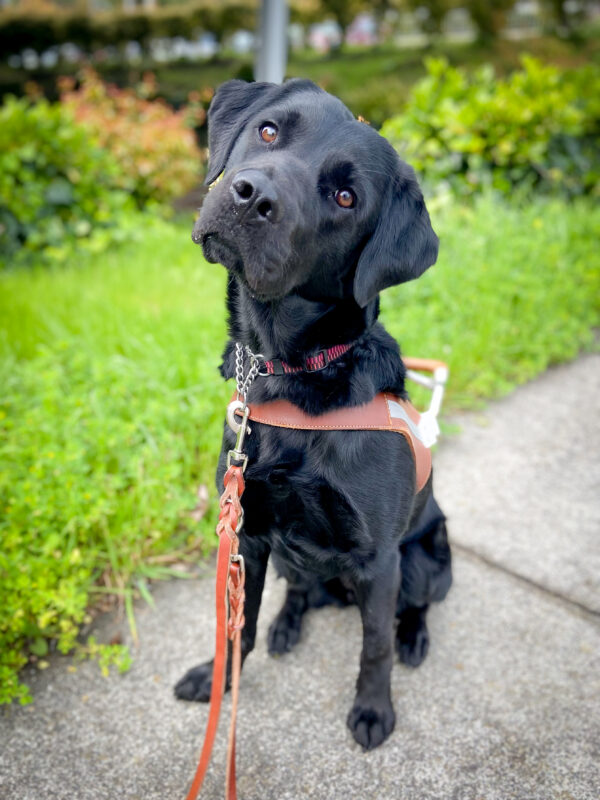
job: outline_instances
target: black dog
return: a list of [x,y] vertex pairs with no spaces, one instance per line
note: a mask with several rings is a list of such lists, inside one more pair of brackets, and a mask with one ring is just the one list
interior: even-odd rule
[[[210,183],[224,173],[205,201],[192,235],[210,262],[221,262],[228,270],[229,341],[224,354],[222,375],[232,379],[235,369],[234,342],[250,346],[251,351],[301,367],[308,356],[337,344],[353,343],[350,350],[320,371],[258,377],[249,389],[249,404],[283,397],[313,416],[338,407],[362,405],[384,390],[405,398],[405,371],[398,346],[377,321],[380,290],[417,277],[436,261],[438,242],[412,169],[400,160],[390,145],[339,101],[308,81],[294,80],[281,85],[231,81],[220,87],[209,110]],[[246,621],[242,641],[243,658],[254,648],[257,619],[269,555],[289,584],[285,603],[269,629],[269,652],[286,653],[299,639],[302,617],[308,608],[331,603],[358,602],[363,621],[363,647],[355,701],[347,722],[356,741],[367,749],[378,746],[393,731],[395,716],[390,695],[390,678],[395,640],[401,662],[418,667],[428,651],[427,606],[446,597],[452,578],[444,517],[432,495],[431,481],[417,494],[411,450],[404,437],[376,431],[313,431],[284,429],[254,424],[245,444],[249,459],[243,503],[246,518],[239,545],[246,562]],[[210,693],[212,661],[190,670],[175,687],[180,699],[207,701]],[[216,483],[221,490],[227,452],[234,444],[234,436],[226,427]]]

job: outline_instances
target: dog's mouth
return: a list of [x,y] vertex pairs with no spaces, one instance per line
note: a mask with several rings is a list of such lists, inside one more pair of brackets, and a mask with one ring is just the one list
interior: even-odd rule
[[211,263],[218,263],[222,264],[237,277],[255,299],[265,302],[279,300],[289,292],[289,287],[283,276],[285,271],[278,268],[276,264],[271,263],[257,270],[245,268],[243,256],[235,241],[230,239],[216,231],[200,232],[194,231],[191,239],[202,247],[204,257]]
[[234,240],[224,237],[216,231],[202,231],[195,228],[192,234],[192,240],[202,247],[203,254],[207,261],[214,263],[221,263],[229,269],[231,269],[238,273],[243,271],[243,261],[242,256]]

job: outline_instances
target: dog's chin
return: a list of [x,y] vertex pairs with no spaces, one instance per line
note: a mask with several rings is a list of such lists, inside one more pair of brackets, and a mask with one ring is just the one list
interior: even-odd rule
[[252,297],[260,301],[267,302],[279,300],[289,294],[293,287],[288,280],[283,280],[279,277],[286,274],[284,267],[279,268],[271,262],[267,267],[260,263],[255,263],[242,255],[235,242],[229,240],[216,233],[206,233],[193,240],[201,244],[204,256],[208,262],[221,264],[237,277]]
[[197,243],[201,244],[203,254],[206,260],[211,263],[219,263],[233,271],[239,271],[242,267],[243,262],[241,254],[235,244],[227,240],[215,233],[206,233],[201,236],[200,241],[194,239]]
[[264,303],[274,302],[282,299],[290,292],[281,290],[274,290],[270,287],[264,287],[260,284],[254,287],[246,280],[242,279],[243,284],[250,295],[254,299]]

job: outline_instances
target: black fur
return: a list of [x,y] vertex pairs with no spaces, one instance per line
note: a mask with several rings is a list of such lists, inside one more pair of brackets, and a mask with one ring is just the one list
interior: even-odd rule
[[[284,397],[314,416],[331,408],[361,405],[383,390],[405,397],[405,372],[398,346],[378,321],[379,290],[417,277],[436,260],[438,243],[413,172],[375,131],[356,120],[341,102],[307,81],[290,81],[281,86],[230,81],[218,90],[209,111],[210,183],[225,169],[223,178],[208,195],[192,235],[210,261],[223,263],[228,269],[229,336],[221,372],[226,379],[234,376],[234,342],[239,341],[258,353],[299,365],[307,355],[333,345],[356,341],[354,348],[321,371],[256,379],[249,392],[249,404]],[[299,641],[304,611],[329,603],[360,605],[363,625],[363,643],[356,697],[347,722],[355,738],[366,750],[380,744],[395,726],[389,679],[393,659],[395,622],[396,649],[402,662],[416,667],[426,657],[429,641],[425,619],[428,603],[443,600],[452,580],[444,516],[432,496],[431,482],[417,495],[411,451],[403,437],[383,432],[288,430],[255,424],[245,443],[249,459],[243,503],[246,519],[239,546],[246,562],[246,625],[241,639],[244,659],[252,649],[268,557],[288,582],[287,600],[269,630],[269,652],[285,653]],[[176,696],[190,700],[209,700],[212,661],[190,670],[176,685]],[[226,426],[216,482],[221,490],[227,452],[233,445],[233,435]],[[352,189],[357,199],[353,208],[341,208],[334,199],[337,189]],[[265,124],[278,128],[275,142],[264,142],[259,132]]]

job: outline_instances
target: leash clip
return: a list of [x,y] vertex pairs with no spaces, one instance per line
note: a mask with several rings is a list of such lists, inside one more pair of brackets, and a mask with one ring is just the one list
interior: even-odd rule
[[[228,425],[232,432],[238,435],[243,423],[236,418],[238,416],[237,412],[241,412],[242,416],[244,415],[246,409],[248,408],[246,404],[240,400],[233,400],[227,405],[226,420]],[[251,431],[250,426],[246,425],[246,433],[250,435]],[[236,441],[236,448],[238,444],[238,441]],[[248,420],[246,415],[246,417],[244,421]]]
[[[242,472],[245,472],[248,460],[248,456],[243,451],[243,447],[246,434],[250,434],[250,428],[247,424],[250,412],[249,407],[239,400],[230,402],[227,411],[227,422],[232,431],[236,434],[236,440],[235,447],[227,453],[227,468],[229,468],[234,460],[241,463]],[[242,411],[242,421],[238,422],[235,417],[237,411]]]

